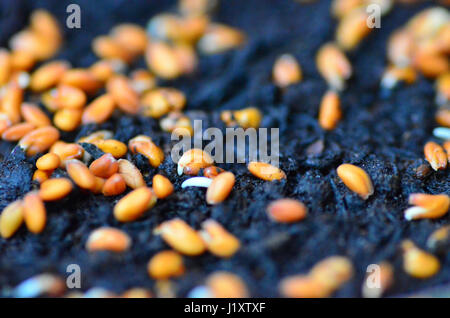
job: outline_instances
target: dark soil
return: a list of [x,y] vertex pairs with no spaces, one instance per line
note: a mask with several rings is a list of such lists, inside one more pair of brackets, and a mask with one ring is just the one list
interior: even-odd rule
[[[395,283],[387,295],[407,293],[445,284],[450,281],[450,250],[440,256],[442,268],[436,276],[425,280],[412,279],[403,272],[400,242],[408,237],[425,249],[425,241],[432,231],[450,221],[450,213],[438,220],[405,221],[403,216],[409,194],[415,192],[450,194],[449,169],[418,179],[414,169],[424,163],[422,149],[425,142],[432,139],[435,107],[433,83],[421,77],[412,86],[402,86],[391,92],[382,92],[379,87],[380,78],[386,64],[386,42],[390,33],[404,24],[412,15],[430,4],[398,5],[382,20],[382,27],[372,33],[350,57],[354,68],[354,75],[342,97],[344,118],[333,132],[324,132],[317,123],[318,104],[327,87],[315,68],[314,55],[320,45],[334,38],[335,22],[329,15],[330,1],[317,1],[311,4],[302,4],[294,1],[224,0],[213,19],[241,28],[248,34],[249,42],[243,49],[201,58],[198,70],[191,76],[163,84],[181,88],[188,97],[187,112],[192,118],[204,118],[203,127],[224,127],[219,118],[220,111],[255,105],[264,112],[263,127],[280,127],[281,168],[287,173],[287,181],[267,182],[254,178],[243,164],[220,165],[237,176],[235,188],[225,202],[216,206],[208,206],[205,201],[205,190],[198,188],[181,189],[181,184],[187,177],[179,177],[169,154],[171,148],[170,135],[159,130],[156,120],[119,115],[102,126],[88,125],[71,134],[62,134],[67,141],[99,129],[113,129],[116,138],[124,142],[138,134],[150,135],[165,150],[166,159],[158,169],[151,168],[142,156],[126,155],[145,172],[148,186],[156,172],[168,176],[175,186],[175,193],[167,199],[161,200],[141,220],[121,225],[112,215],[113,206],[121,196],[109,198],[76,190],[64,201],[46,204],[49,222],[41,235],[32,235],[24,227],[10,240],[0,239],[0,295],[8,296],[8,289],[35,274],[53,272],[65,277],[67,264],[75,263],[81,266],[83,291],[95,286],[120,293],[130,287],[141,286],[154,289],[155,282],[147,276],[146,265],[152,254],[169,247],[151,231],[164,220],[180,217],[196,228],[207,218],[215,218],[242,241],[242,249],[232,259],[221,259],[207,253],[199,257],[185,257],[186,275],[174,280],[177,296],[185,296],[194,287],[203,283],[208,274],[217,270],[227,270],[240,275],[248,285],[252,296],[279,296],[276,286],[280,279],[289,275],[306,272],[317,262],[328,256],[338,254],[350,257],[355,267],[356,276],[335,293],[336,297],[359,296],[366,266],[387,259],[395,265]],[[144,25],[154,13],[173,8],[173,3],[166,1],[77,1],[82,11],[82,30],[65,30],[66,45],[58,57],[70,60],[74,65],[87,66],[97,59],[90,50],[90,42],[94,36],[107,33],[116,23],[130,21]],[[35,158],[28,158],[12,144],[2,141],[0,147],[3,158],[0,163],[0,209],[37,186],[31,182]],[[47,8],[65,22],[66,1],[14,1],[0,0],[0,46],[5,46],[8,38],[24,26],[32,9],[40,7]],[[87,253],[84,246],[89,233],[95,228],[106,225],[121,228],[133,238],[133,247],[123,255],[106,252]],[[297,198],[307,205],[310,213],[306,220],[292,225],[275,224],[266,217],[265,208],[272,200],[283,197]],[[369,173],[374,183],[375,192],[366,202],[347,189],[336,175],[335,168],[343,162],[359,165]],[[304,80],[282,92],[271,83],[271,68],[276,57],[283,53],[294,53],[303,68]],[[307,148],[315,142],[323,142],[323,153],[307,155]],[[95,157],[99,151],[86,147]],[[61,169],[53,175],[65,175]],[[142,60],[136,66],[146,66]]]

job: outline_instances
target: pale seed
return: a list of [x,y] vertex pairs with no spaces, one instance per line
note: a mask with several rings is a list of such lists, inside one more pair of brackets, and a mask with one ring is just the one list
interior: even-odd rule
[[125,182],[130,188],[135,189],[146,186],[146,184],[140,171],[134,164],[129,161],[125,159],[121,159],[117,162],[119,166],[118,171],[122,176],[123,177]]

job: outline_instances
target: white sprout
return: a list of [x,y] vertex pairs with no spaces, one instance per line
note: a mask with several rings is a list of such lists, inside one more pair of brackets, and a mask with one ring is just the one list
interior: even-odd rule
[[212,183],[212,179],[205,177],[192,177],[194,178],[190,178],[184,181],[181,186],[183,189],[189,186],[202,187],[208,188],[211,184]]

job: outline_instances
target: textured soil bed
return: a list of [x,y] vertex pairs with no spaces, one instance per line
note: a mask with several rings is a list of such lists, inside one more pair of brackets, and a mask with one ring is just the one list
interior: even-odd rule
[[[301,4],[294,1],[226,0],[212,18],[239,28],[247,33],[249,41],[242,49],[202,58],[194,75],[160,84],[179,88],[187,94],[186,112],[193,118],[203,119],[203,127],[225,127],[219,118],[220,110],[257,106],[264,114],[262,127],[280,127],[280,165],[287,175],[287,180],[270,182],[260,180],[251,175],[244,164],[218,165],[236,174],[236,185],[226,201],[218,206],[206,205],[204,188],[180,188],[187,176],[179,176],[169,154],[171,149],[170,134],[160,131],[157,120],[117,115],[106,124],[83,126],[74,133],[62,134],[64,140],[71,141],[99,129],[111,129],[115,134],[115,138],[124,142],[139,134],[149,135],[166,153],[166,160],[155,170],[143,156],[126,155],[144,172],[148,186],[156,172],[165,175],[175,184],[175,194],[164,200],[160,200],[141,220],[121,225],[113,216],[112,207],[123,195],[110,198],[76,190],[63,201],[46,204],[49,222],[41,235],[30,234],[24,226],[9,240],[0,239],[0,295],[7,296],[10,288],[33,275],[45,272],[57,273],[65,277],[67,264],[80,264],[82,274],[82,290],[100,286],[119,293],[131,287],[142,286],[155,290],[155,281],[149,278],[145,267],[152,254],[169,247],[151,231],[164,220],[180,217],[196,228],[207,218],[216,219],[241,240],[242,248],[232,259],[220,259],[208,253],[198,257],[184,257],[187,274],[173,281],[177,296],[186,296],[191,289],[203,283],[208,274],[217,270],[231,271],[243,278],[253,296],[279,296],[276,286],[282,277],[306,272],[317,262],[330,255],[347,255],[355,266],[355,276],[334,294],[338,297],[359,296],[366,268],[370,264],[389,259],[395,267],[394,285],[386,295],[396,295],[447,284],[450,280],[450,252],[440,256],[442,268],[436,276],[425,280],[412,279],[403,272],[400,241],[409,238],[424,248],[426,239],[433,230],[450,222],[450,213],[438,220],[405,221],[403,216],[409,194],[415,192],[450,194],[450,170],[434,172],[425,178],[417,178],[415,168],[423,163],[423,144],[432,138],[435,108],[433,83],[421,76],[412,86],[401,86],[391,92],[380,91],[379,80],[386,64],[386,42],[390,33],[404,24],[412,15],[430,4],[396,5],[388,15],[382,18],[382,28],[373,32],[349,57],[354,67],[354,74],[342,96],[343,119],[333,132],[325,132],[317,123],[318,106],[327,86],[315,67],[314,54],[321,45],[334,38],[335,22],[329,15],[330,0]],[[173,8],[174,3],[162,1],[74,1],[80,4],[82,12],[82,30],[65,30],[65,46],[57,57],[67,59],[77,66],[88,66],[97,60],[89,47],[94,36],[107,33],[112,26],[121,22],[133,22],[144,25],[153,14]],[[36,158],[28,158],[12,144],[0,141],[0,210],[38,185],[31,183]],[[64,1],[12,1],[0,0],[0,46],[6,46],[8,38],[24,26],[32,9],[42,7],[52,11],[64,24],[66,16]],[[85,249],[86,238],[93,229],[106,225],[120,228],[132,236],[133,244],[129,251],[121,254],[106,252],[88,253]],[[264,209],[272,200],[283,197],[297,198],[308,206],[309,216],[300,223],[285,225],[270,222]],[[375,193],[365,202],[346,188],[336,175],[336,167],[343,162],[352,163],[364,168],[372,178]],[[294,54],[303,68],[304,80],[282,92],[271,83],[271,69],[275,58],[282,53]],[[307,155],[308,146],[316,142],[324,143],[321,154]],[[95,158],[101,154],[100,150],[85,147]],[[5,19],[6,7],[13,12],[15,19]],[[145,67],[144,60],[139,60],[135,65]],[[56,170],[54,176],[66,174],[61,170]]]

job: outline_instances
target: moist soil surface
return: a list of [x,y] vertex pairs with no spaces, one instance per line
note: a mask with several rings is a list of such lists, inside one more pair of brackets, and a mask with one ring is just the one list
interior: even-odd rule
[[[423,144],[433,138],[435,104],[433,82],[421,76],[410,86],[401,85],[389,92],[380,89],[380,79],[386,65],[386,48],[388,36],[419,11],[434,4],[397,5],[381,20],[381,29],[374,30],[349,57],[353,65],[354,74],[342,96],[343,118],[335,130],[326,133],[317,123],[319,102],[328,87],[315,67],[315,53],[321,45],[333,39],[336,22],[330,15],[330,1],[317,1],[307,4],[292,1],[228,0],[221,3],[212,19],[244,30],[249,38],[247,44],[240,49],[210,56],[201,56],[197,70],[191,75],[159,85],[180,88],[187,95],[186,113],[193,119],[203,119],[203,128],[212,127],[226,128],[219,118],[221,110],[257,106],[264,114],[262,127],[278,127],[280,131],[280,166],[288,176],[286,180],[269,182],[258,179],[249,173],[245,164],[218,164],[236,175],[236,185],[226,201],[216,206],[206,205],[204,188],[180,188],[187,176],[179,176],[169,154],[173,144],[168,133],[162,132],[154,119],[117,114],[104,125],[84,125],[72,133],[62,133],[62,140],[71,141],[100,129],[111,129],[116,139],[126,142],[137,134],[149,135],[165,151],[166,159],[158,168],[152,168],[144,157],[128,153],[127,157],[141,169],[150,187],[154,173],[164,174],[174,183],[175,191],[169,198],[160,201],[138,221],[122,224],[113,218],[112,207],[123,196],[105,197],[77,189],[61,202],[47,203],[48,223],[40,235],[31,234],[24,226],[9,240],[0,239],[0,295],[7,296],[9,289],[33,275],[48,272],[66,277],[67,264],[77,264],[81,267],[82,291],[98,286],[119,293],[131,287],[146,287],[157,293],[156,282],[147,275],[146,264],[156,252],[170,248],[151,231],[163,221],[179,217],[197,229],[205,219],[214,218],[241,240],[242,248],[230,259],[218,258],[209,253],[196,257],[185,257],[186,274],[172,281],[176,296],[186,296],[192,288],[202,284],[209,273],[219,270],[232,271],[244,279],[252,296],[280,296],[276,285],[285,276],[306,272],[317,262],[330,255],[346,255],[355,266],[355,276],[335,293],[336,297],[361,296],[361,287],[368,264],[389,260],[395,267],[394,284],[386,295],[390,296],[414,292],[447,284],[450,279],[450,251],[439,255],[442,267],[438,274],[429,279],[421,280],[410,277],[402,269],[401,240],[411,239],[423,249],[430,232],[450,222],[450,213],[437,220],[406,221],[402,213],[408,206],[408,194],[416,192],[450,194],[449,169],[418,177],[415,169],[424,163]],[[94,36],[107,33],[111,27],[122,22],[134,22],[144,26],[150,17],[161,11],[173,10],[176,3],[167,1],[73,1],[81,6],[82,29],[64,29],[66,43],[55,59],[68,59],[74,66],[87,67],[97,60],[89,46]],[[0,209],[39,186],[31,180],[37,157],[27,158],[14,144],[0,141]],[[55,14],[64,26],[67,15],[65,1],[14,1],[0,0],[0,46],[6,46],[8,38],[26,25],[30,12],[36,8],[45,8]],[[120,254],[108,252],[87,253],[85,246],[89,233],[100,226],[110,226],[122,229],[131,236],[133,243],[129,251]],[[264,209],[273,200],[284,197],[297,198],[307,205],[310,213],[305,220],[294,224],[277,224],[268,219]],[[371,177],[375,191],[365,202],[346,187],[337,176],[335,168],[342,163],[352,163],[365,169]],[[303,71],[303,81],[282,91],[272,84],[271,71],[276,56],[289,52],[298,59]],[[103,153],[94,146],[83,145],[95,159]],[[67,176],[64,170],[56,170],[52,176]],[[140,58],[132,68],[146,66]]]

